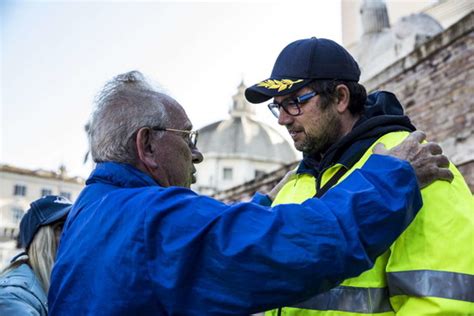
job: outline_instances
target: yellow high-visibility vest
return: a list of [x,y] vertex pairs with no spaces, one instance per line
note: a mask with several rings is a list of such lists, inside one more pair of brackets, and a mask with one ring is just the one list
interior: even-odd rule
[[[423,206],[416,218],[405,231],[384,254],[377,258],[374,267],[357,277],[345,280],[340,286],[293,306],[267,312],[266,315],[312,315],[337,316],[375,315],[379,316],[400,315],[414,316],[423,315],[474,315],[474,207],[473,196],[459,171],[451,163],[450,168],[454,175],[454,182],[436,181],[422,190]],[[290,179],[277,196],[272,205],[287,203],[300,203],[316,194],[316,178],[307,174],[299,174]],[[340,182],[354,170],[361,167],[372,153],[372,147],[380,141],[388,148],[396,146],[407,136],[409,132],[391,132],[381,137],[369,148],[358,162],[345,173]],[[340,164],[336,164],[324,172],[321,179],[321,187],[341,168],[346,168]]]

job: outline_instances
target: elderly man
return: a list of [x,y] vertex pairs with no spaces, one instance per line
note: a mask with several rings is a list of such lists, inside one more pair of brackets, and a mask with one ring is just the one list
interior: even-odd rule
[[[284,203],[299,203],[313,196],[322,197],[329,193],[329,189],[356,170],[368,160],[376,143],[381,143],[390,148],[401,142],[415,128],[403,113],[403,109],[394,95],[388,92],[377,92],[367,97],[365,89],[359,82],[360,71],[356,62],[344,48],[331,40],[311,38],[293,42],[283,49],[276,61],[270,78],[254,85],[246,90],[246,97],[250,102],[259,103],[274,97],[268,107],[278,119],[278,123],[287,127],[296,148],[304,153],[304,158],[299,167],[294,178],[287,182],[276,197],[273,205]],[[449,165],[455,179],[451,182],[438,181],[422,190],[424,205],[418,216],[405,232],[398,238],[388,251],[378,258],[373,268],[354,278],[345,280],[339,287],[308,299],[301,298],[299,303],[283,309],[284,315],[474,315],[474,213],[471,194],[461,175],[454,166]]]
[[[375,155],[359,170],[321,199],[310,199],[301,205],[282,205],[272,208],[250,203],[228,205],[188,190],[194,179],[195,165],[204,159],[196,146],[196,134],[183,108],[174,99],[151,88],[137,71],[118,76],[106,85],[99,97],[89,130],[91,154],[97,165],[68,217],[53,273],[49,297],[50,315],[242,315],[296,302],[337,285],[343,278],[355,276],[372,266],[374,259],[385,250],[410,222],[421,204],[416,178],[408,162],[387,156]],[[433,144],[419,145],[422,135],[415,134],[405,143],[389,153],[395,156],[408,159],[415,168],[421,187],[434,178],[450,178],[448,170],[436,167],[438,150]],[[377,152],[386,153],[381,147]]]

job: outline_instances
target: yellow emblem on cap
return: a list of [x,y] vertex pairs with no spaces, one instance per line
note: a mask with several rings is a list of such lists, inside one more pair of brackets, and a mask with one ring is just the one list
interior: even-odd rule
[[268,79],[270,80],[263,81],[258,84],[259,87],[264,87],[268,89],[278,89],[278,92],[288,89],[289,89],[295,84],[303,81],[303,79],[300,79],[295,81],[288,79],[276,80]]

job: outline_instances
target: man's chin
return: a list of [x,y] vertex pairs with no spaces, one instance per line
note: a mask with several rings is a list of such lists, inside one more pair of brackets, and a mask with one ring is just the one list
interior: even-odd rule
[[304,146],[304,145],[301,141],[299,142],[295,141],[294,144],[294,146],[296,150],[304,153],[306,148],[306,146]]
[[300,143],[299,145],[295,144],[295,149],[299,151],[300,152],[302,152],[304,156],[312,156],[317,154],[318,152],[318,150],[309,146],[307,146],[307,144]]

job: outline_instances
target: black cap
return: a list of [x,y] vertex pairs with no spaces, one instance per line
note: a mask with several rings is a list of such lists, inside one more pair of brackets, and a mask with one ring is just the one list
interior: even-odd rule
[[66,217],[71,208],[72,205],[70,201],[64,197],[52,195],[47,195],[31,203],[30,208],[23,217],[20,223],[20,230],[19,237],[21,246],[27,250],[36,233],[41,226],[48,225]]
[[357,63],[347,50],[332,40],[313,37],[312,38],[299,40],[291,43],[283,49],[276,61],[272,71],[271,77],[256,84],[246,89],[245,94],[248,101],[252,103],[261,103],[273,97],[289,94],[302,88],[314,80],[338,80],[358,82],[360,77],[360,70]]

